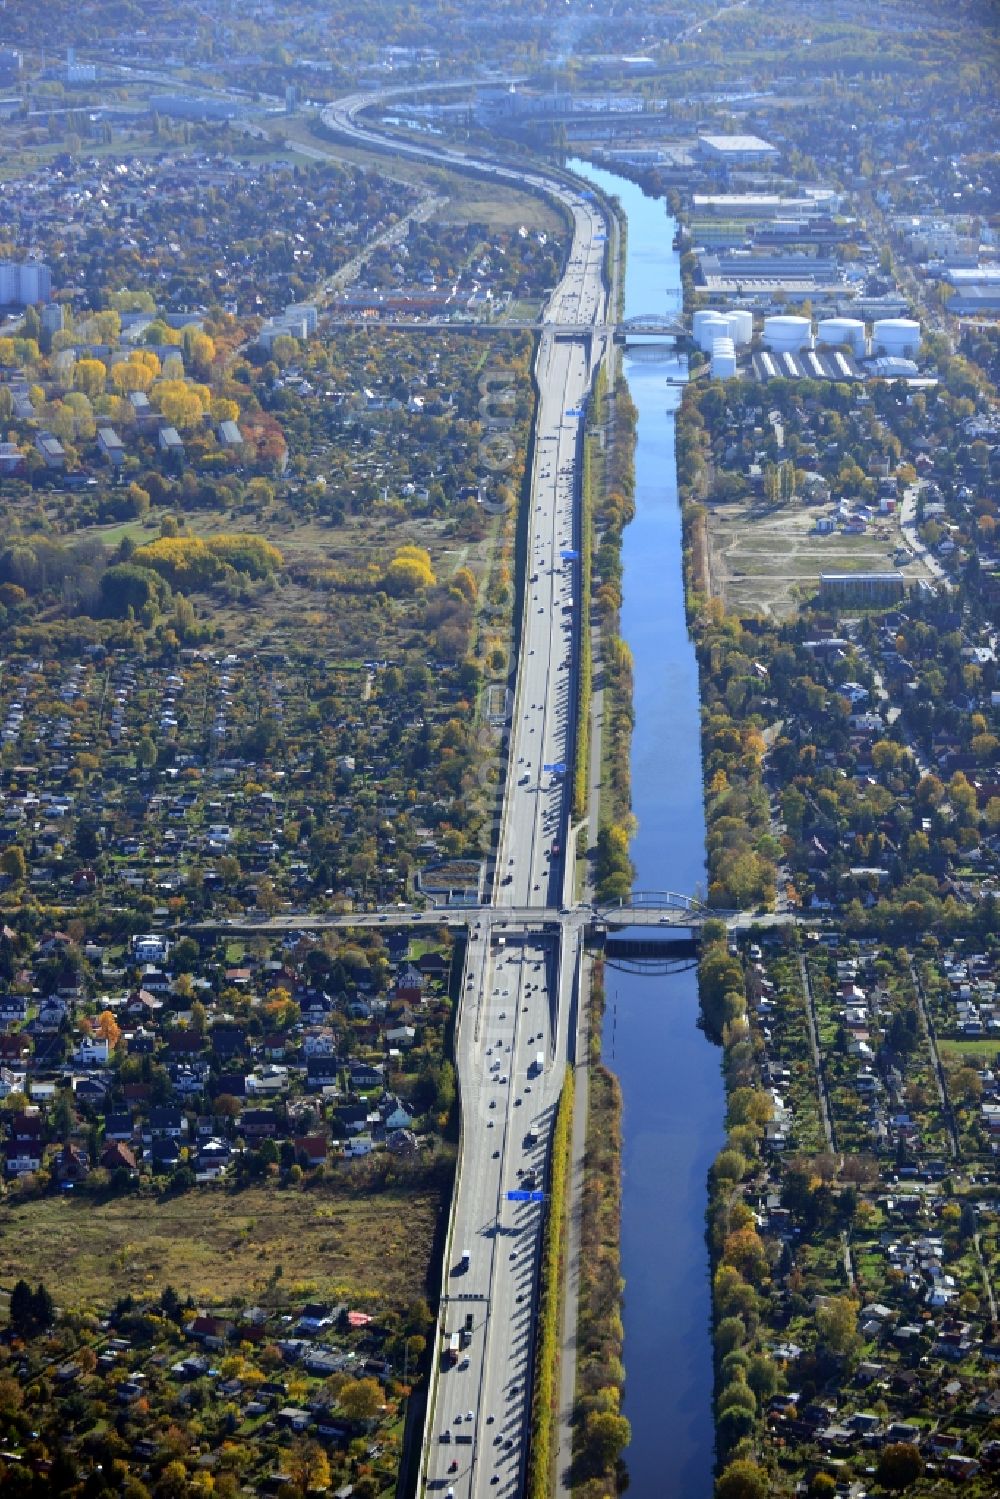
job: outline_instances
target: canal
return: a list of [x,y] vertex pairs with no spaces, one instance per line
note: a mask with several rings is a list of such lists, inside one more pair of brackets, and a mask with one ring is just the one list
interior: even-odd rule
[[[697,983],[693,968],[663,977],[618,972],[608,966],[604,1058],[621,1080],[623,1096],[623,1184],[622,1269],[625,1281],[625,1411],[633,1431],[626,1457],[632,1493],[642,1499],[708,1499],[712,1489],[713,1444],[710,1280],[705,1231],[708,1169],[723,1140],[724,1096],[719,1053],[698,1028]],[[639,830],[632,847],[637,890],[704,894],[706,877],[697,666],[685,619],[681,527],[674,448],[674,416],[687,366],[669,344],[649,345],[625,356],[625,372],[637,410],[636,517],[624,533],[622,635],[633,651],[635,726],[632,748],[632,799]],[[571,168],[620,200],[628,222],[625,315],[678,312],[682,306],[679,254],[671,248],[675,225],[661,200],[649,197],[634,183],[575,160]]]

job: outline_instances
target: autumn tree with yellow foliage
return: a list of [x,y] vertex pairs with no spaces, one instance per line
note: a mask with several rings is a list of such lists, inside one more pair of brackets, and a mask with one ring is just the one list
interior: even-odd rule
[[430,554],[426,549],[413,545],[404,545],[399,548],[382,575],[379,586],[392,596],[407,596],[433,587],[437,580],[432,568]]

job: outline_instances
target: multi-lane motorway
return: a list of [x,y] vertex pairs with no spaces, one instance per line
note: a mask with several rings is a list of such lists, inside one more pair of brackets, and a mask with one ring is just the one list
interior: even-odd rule
[[[472,930],[457,1044],[463,1126],[461,1159],[441,1325],[444,1335],[462,1332],[471,1309],[473,1334],[456,1367],[443,1360],[425,1442],[423,1468],[426,1487],[465,1496],[522,1493],[527,1450],[542,1203],[509,1201],[507,1192],[543,1186],[549,1141],[569,1050],[573,987],[581,924],[562,922],[548,938],[512,921],[513,913],[553,911],[564,905],[564,858],[569,814],[567,777],[546,768],[571,760],[579,593],[578,562],[564,554],[578,550],[576,493],[582,405],[592,372],[586,341],[542,336],[538,354],[539,395],[520,662],[510,733],[508,778],[494,889],[495,917],[484,916]],[[549,315],[562,322],[576,312],[581,323],[603,316],[602,241],[590,204],[580,204],[574,250],[566,277],[549,304]]]
[[544,1187],[550,1138],[575,1024],[574,993],[583,923],[561,919],[545,933],[531,917],[566,909],[564,864],[569,815],[567,775],[544,767],[571,765],[574,729],[576,647],[580,630],[578,561],[578,492],[583,410],[605,335],[607,313],[603,269],[607,224],[596,202],[569,183],[490,162],[473,163],[448,147],[387,140],[357,119],[372,97],[354,96],[325,112],[328,126],[365,144],[444,162],[545,193],[563,203],[573,218],[573,241],[567,269],[545,308],[536,361],[538,395],[519,662],[509,731],[506,787],[494,878],[493,905],[472,920],[456,1032],[456,1058],[461,1105],[461,1148],[443,1281],[439,1355],[432,1379],[421,1461],[420,1492],[438,1492],[455,1499],[523,1493],[526,1476],[543,1202],[509,1199],[511,1191],[539,1191]]

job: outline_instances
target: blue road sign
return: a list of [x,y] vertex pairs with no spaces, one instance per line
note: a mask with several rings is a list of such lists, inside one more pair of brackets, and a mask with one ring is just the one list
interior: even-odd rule
[[561,552],[561,558],[564,560],[578,560],[580,555],[578,550],[570,549],[563,549]]
[[508,1201],[519,1202],[541,1202],[545,1200],[545,1195],[543,1191],[537,1190],[530,1191],[522,1189],[513,1189],[507,1191],[506,1196]]
[[551,763],[543,764],[542,768],[543,772],[559,775],[565,774],[567,767],[566,762],[555,762]]

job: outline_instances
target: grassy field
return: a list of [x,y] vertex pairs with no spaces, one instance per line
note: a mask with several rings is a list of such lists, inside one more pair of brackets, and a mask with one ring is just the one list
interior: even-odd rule
[[481,182],[419,161],[358,148],[313,132],[306,117],[282,117],[271,133],[285,141],[291,149],[300,144],[309,152],[321,151],[334,160],[376,170],[388,177],[421,185],[436,194],[445,194],[448,200],[435,217],[443,221],[485,223],[495,230],[515,230],[522,224],[531,231],[537,229],[549,234],[563,233],[566,226],[560,215],[545,201],[530,194]]
[[[709,508],[708,523],[710,541],[712,593],[722,598],[730,610],[767,613],[779,617],[793,613],[796,595],[816,591],[821,571],[883,571],[895,569],[894,554],[901,538],[895,517],[886,517],[864,536],[820,535],[814,529],[818,512],[812,508],[790,507],[766,511],[739,504]],[[913,582],[923,575],[923,568],[915,562],[906,567],[903,574]]]
[[559,236],[565,233],[567,226],[561,215],[545,201],[529,194],[452,175],[447,178],[448,200],[436,216],[441,222],[461,222],[484,223],[494,230],[516,230],[522,225],[530,230],[539,230],[549,235]]
[[341,1188],[322,1186],[303,1191],[284,1191],[265,1185],[236,1192],[219,1187],[199,1188],[174,1198],[124,1197],[98,1203],[83,1197],[60,1196],[0,1209],[0,1282],[7,1290],[21,1273],[46,1282],[62,1307],[102,1307],[125,1294],[155,1294],[169,1283],[200,1300],[225,1303],[236,1294],[251,1299],[260,1293],[280,1264],[284,1287],[322,1296],[375,1296],[397,1305],[424,1295],[440,1198],[433,1190],[386,1191],[365,1197],[348,1196]]
[[957,1039],[939,1039],[937,1043],[939,1053],[943,1059],[958,1058],[965,1064],[974,1058],[981,1058],[984,1064],[993,1061],[1000,1052],[1000,1042],[995,1038]]

